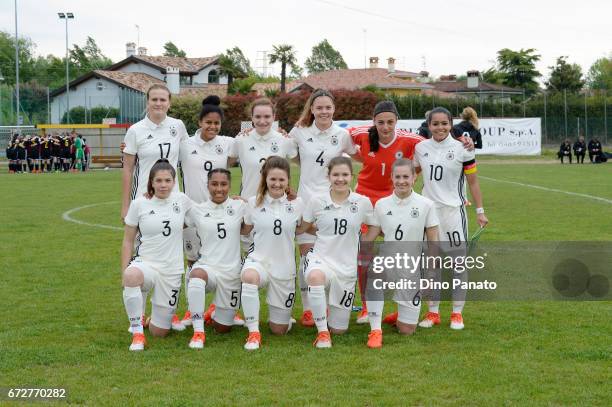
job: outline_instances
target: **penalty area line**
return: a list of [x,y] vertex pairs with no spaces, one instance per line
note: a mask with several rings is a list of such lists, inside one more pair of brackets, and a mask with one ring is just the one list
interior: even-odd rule
[[564,194],[598,201],[603,202],[608,204],[612,204],[612,200],[605,198],[586,194],[567,191],[551,188],[535,185],[522,183],[513,181],[503,180],[488,177],[479,175],[478,178],[487,180],[495,182],[504,183],[525,187],[551,192],[560,193]]
[[91,204],[78,207],[74,208],[68,210],[62,214],[62,219],[66,221],[71,222],[82,225],[101,228],[120,231],[124,229],[123,228],[115,226],[93,223],[83,221],[73,218],[71,215],[81,210],[89,208],[98,206],[114,204],[118,203],[118,201],[113,201],[111,202],[107,202]]

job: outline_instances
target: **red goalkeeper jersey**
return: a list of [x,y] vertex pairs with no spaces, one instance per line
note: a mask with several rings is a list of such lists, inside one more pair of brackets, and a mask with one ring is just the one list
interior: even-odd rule
[[395,136],[393,140],[388,144],[379,143],[379,149],[375,152],[370,151],[368,136],[368,130],[372,125],[365,125],[347,129],[355,145],[359,147],[360,155],[362,157],[363,167],[358,176],[356,192],[369,197],[373,205],[381,198],[390,195],[393,191],[393,186],[391,176],[392,165],[396,159],[403,158],[413,159],[416,144],[425,139],[424,138],[402,129],[396,129]]

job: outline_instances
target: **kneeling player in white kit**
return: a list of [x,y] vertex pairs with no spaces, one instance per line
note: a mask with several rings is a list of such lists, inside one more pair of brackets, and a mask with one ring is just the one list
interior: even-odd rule
[[[351,310],[355,294],[355,285],[357,278],[357,260],[360,230],[363,223],[369,225],[373,223],[373,208],[369,199],[350,190],[353,173],[351,160],[346,157],[336,157],[330,160],[328,167],[328,175],[331,186],[329,194],[313,197],[308,203],[304,212],[302,227],[306,230],[312,225],[316,226],[316,238],[313,251],[308,254],[305,273],[309,292],[309,300],[318,334],[314,344],[318,348],[328,348],[332,346],[330,331],[335,334],[342,334],[348,329]],[[329,321],[326,315],[328,303],[329,305]],[[329,292],[329,302],[326,298],[326,288]]]
[[[152,304],[152,311],[149,329],[154,336],[166,336],[170,330],[172,318],[178,301],[183,273],[183,254],[182,233],[185,215],[190,209],[193,203],[185,194],[173,191],[176,173],[174,168],[167,159],[159,159],[150,170],[147,192],[151,198],[137,197],[130,205],[125,218],[125,229],[121,256],[123,275],[123,299],[133,335],[130,351],[139,351],[144,349],[145,343],[142,320],[143,310],[143,293],[153,289]],[[135,251],[135,257],[131,259],[136,235],[140,231],[140,242]]]
[[[409,250],[411,256],[419,258],[422,252],[423,230],[429,243],[438,241],[438,220],[433,202],[412,190],[416,177],[416,171],[411,160],[405,159],[398,159],[393,163],[391,176],[394,188],[393,194],[377,201],[374,210],[374,225],[369,229],[363,240],[372,241],[382,232],[385,242],[408,242],[400,247],[389,247],[394,254],[398,248]],[[417,284],[415,288],[396,290],[393,299],[398,305],[397,328],[401,334],[410,335],[415,332],[420,312],[420,292]],[[368,299],[368,314],[371,330],[367,345],[371,348],[382,348],[382,338],[381,321],[384,301]],[[398,276],[418,284],[420,277],[420,269],[405,272]]]
[[194,331],[189,347],[196,349],[202,349],[205,342],[204,321],[205,292],[215,292],[213,323],[217,332],[228,333],[234,323],[234,316],[239,306],[241,283],[240,233],[246,206],[242,200],[235,200],[228,197],[231,185],[231,173],[226,169],[217,168],[208,171],[208,190],[210,199],[200,204],[194,205],[186,219],[186,225],[194,228],[197,235],[201,241],[198,260],[192,265],[188,281],[187,296],[189,310]]
[[269,325],[273,334],[282,335],[288,332],[292,323],[291,315],[295,297],[295,281],[296,271],[294,241],[303,210],[303,204],[301,198],[289,201],[286,194],[290,178],[290,165],[286,159],[276,156],[267,157],[262,170],[257,196],[249,198],[243,233],[254,231],[254,240],[242,268],[242,287],[241,300],[246,325],[250,333],[244,346],[246,350],[257,350],[261,344],[261,335],[259,331],[259,322],[260,302],[258,289],[267,288],[267,301],[269,309]]
[[[476,164],[474,152],[465,150],[462,145],[449,134],[452,128],[452,116],[449,111],[441,107],[433,108],[427,120],[433,138],[420,142],[416,147],[414,158],[415,167],[421,167],[424,185],[422,195],[434,201],[438,217],[440,221],[439,234],[442,248],[463,250],[465,255],[466,244],[468,239],[467,218],[465,207],[464,184],[467,179],[471,194],[476,206],[477,222],[481,228],[487,226],[488,220],[484,213],[483,202],[476,171]],[[459,330],[464,328],[462,313],[464,305],[464,293],[453,290],[453,311],[451,315],[450,328]],[[420,327],[428,328],[440,324],[439,301],[428,302],[428,312],[425,318],[419,323]],[[467,270],[462,273],[455,273],[454,278],[467,279]]]

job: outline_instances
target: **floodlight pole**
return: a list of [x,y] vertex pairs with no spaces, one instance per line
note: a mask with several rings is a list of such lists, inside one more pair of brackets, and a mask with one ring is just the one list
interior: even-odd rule
[[16,77],[15,91],[16,97],[16,124],[21,126],[20,119],[20,106],[19,83],[19,53],[18,30],[17,5],[17,0],[15,0],[15,41]]
[[58,13],[59,18],[65,20],[65,31],[66,53],[66,110],[67,124],[70,124],[70,114],[69,93],[69,58],[68,35],[68,19],[74,19],[74,14],[70,12],[63,13],[62,11]]

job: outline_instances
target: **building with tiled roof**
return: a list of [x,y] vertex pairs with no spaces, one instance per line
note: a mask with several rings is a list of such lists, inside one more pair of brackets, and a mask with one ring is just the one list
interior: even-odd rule
[[523,95],[523,90],[502,85],[485,82],[481,80],[479,71],[467,71],[467,80],[457,80],[456,75],[445,75],[440,77],[438,81],[431,83],[436,90],[442,92],[459,95],[466,97],[474,97],[483,99],[494,99],[499,100],[504,99],[504,102],[509,102],[511,96]]
[[144,114],[145,104],[144,95],[150,86],[158,83],[167,85],[173,95],[182,96],[203,97],[214,94],[224,97],[227,93],[227,77],[219,73],[218,56],[195,58],[159,56],[149,56],[145,47],[138,48],[137,55],[135,43],[127,43],[126,48],[126,58],[102,70],[94,70],[71,81],[69,85],[70,95],[66,99],[66,87],[63,86],[49,93],[53,100],[51,104],[51,123],[59,123],[65,113],[68,102],[70,109],[79,106],[89,109],[100,106],[119,109],[119,117],[116,118],[118,123],[132,123],[141,119]]

